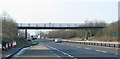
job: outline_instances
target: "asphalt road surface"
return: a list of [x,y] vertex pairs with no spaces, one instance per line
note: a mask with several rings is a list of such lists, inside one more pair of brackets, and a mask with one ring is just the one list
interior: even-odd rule
[[46,40],[36,40],[41,44],[35,45],[37,46],[32,46],[28,48],[26,48],[22,50],[11,58],[12,59],[119,59],[117,54],[117,52],[118,54],[117,49],[113,48],[103,48],[101,47],[87,46],[74,43],[63,42],[61,43],[55,43],[54,41]]

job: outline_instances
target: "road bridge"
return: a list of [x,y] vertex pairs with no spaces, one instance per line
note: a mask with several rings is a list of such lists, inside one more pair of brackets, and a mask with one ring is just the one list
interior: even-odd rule
[[90,24],[78,23],[18,23],[18,28],[21,29],[91,29],[100,28],[104,28],[105,26],[106,25],[96,24],[98,25],[94,24]]
[[105,27],[105,25],[103,24],[92,24],[78,23],[18,23],[18,28],[21,29],[25,29],[25,38],[27,38],[27,29],[100,29]]

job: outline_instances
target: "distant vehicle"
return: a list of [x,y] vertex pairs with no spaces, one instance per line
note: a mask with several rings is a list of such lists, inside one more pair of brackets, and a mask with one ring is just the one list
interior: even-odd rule
[[41,39],[41,36],[39,35],[38,34],[37,39]]
[[45,37],[41,37],[41,39],[45,39]]
[[32,41],[32,38],[31,37],[27,37],[28,42],[29,41]]
[[31,36],[32,40],[36,40],[37,38],[37,36],[33,35]]
[[62,39],[60,38],[56,38],[55,41],[55,43],[61,43],[62,41]]

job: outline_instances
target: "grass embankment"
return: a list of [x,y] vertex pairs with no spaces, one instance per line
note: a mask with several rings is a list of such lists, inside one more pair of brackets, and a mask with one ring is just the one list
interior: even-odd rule
[[23,48],[24,47],[33,45],[38,43],[39,42],[32,41],[28,41],[24,39],[20,39],[18,40],[17,41],[17,48]]

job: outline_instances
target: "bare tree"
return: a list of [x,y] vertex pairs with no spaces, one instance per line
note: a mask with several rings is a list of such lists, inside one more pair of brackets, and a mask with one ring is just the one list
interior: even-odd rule
[[2,29],[3,41],[9,41],[17,39],[18,32],[17,25],[15,21],[14,22],[12,18],[10,18],[10,16],[5,12],[2,13],[4,14],[0,17],[2,17],[0,21],[2,22]]

